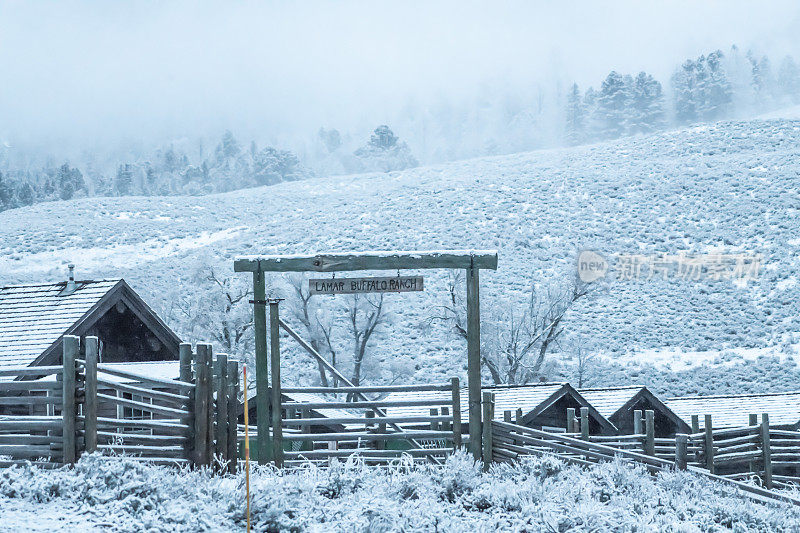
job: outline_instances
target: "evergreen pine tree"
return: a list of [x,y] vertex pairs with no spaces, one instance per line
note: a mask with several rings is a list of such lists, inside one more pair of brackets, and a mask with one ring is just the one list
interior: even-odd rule
[[630,99],[630,80],[613,70],[602,83],[598,103],[597,112],[601,127],[601,136],[605,138],[618,138],[626,132],[626,120]]
[[62,200],[68,200],[72,198],[77,191],[85,189],[85,183],[82,173],[76,168],[70,168],[68,163],[64,163],[58,170],[56,179],[58,194]]
[[631,111],[629,117],[631,133],[649,133],[661,129],[665,126],[664,103],[663,93],[661,84],[650,75],[641,71],[636,77],[633,83],[631,106]]
[[700,107],[699,114],[703,120],[711,121],[723,118],[729,114],[730,107],[732,100],[732,87],[723,66],[723,53],[719,49],[705,57],[702,83],[698,83]]
[[30,182],[25,181],[18,187],[16,196],[18,200],[21,205],[26,206],[31,205],[35,202],[36,195],[35,191]]
[[674,99],[675,115],[676,121],[680,124],[687,124],[692,123],[698,120],[696,84],[696,63],[692,60],[687,60],[681,66],[671,77]]
[[577,84],[573,83],[567,96],[566,113],[566,120],[565,131],[568,144],[573,145],[577,145],[584,141],[586,134],[586,120],[584,104],[580,90]]
[[0,211],[11,208],[15,207],[14,196],[14,191],[10,183],[3,176],[2,172],[0,172]]
[[783,60],[779,69],[778,78],[778,84],[781,94],[791,102],[796,103],[800,103],[800,69],[792,57],[787,55]]
[[133,172],[130,164],[126,163],[119,166],[114,183],[114,188],[118,196],[123,196],[132,194],[133,184]]
[[598,137],[601,129],[598,114],[598,92],[591,87],[589,87],[584,94],[583,103],[583,107],[586,119],[585,123],[586,139],[594,139]]

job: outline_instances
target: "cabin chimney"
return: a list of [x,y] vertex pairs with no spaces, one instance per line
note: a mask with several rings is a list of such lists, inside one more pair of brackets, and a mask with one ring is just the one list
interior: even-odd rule
[[74,272],[75,264],[69,264],[68,267],[69,272],[67,284],[64,293],[67,294],[71,294],[75,292],[76,288],[75,280],[74,276]]

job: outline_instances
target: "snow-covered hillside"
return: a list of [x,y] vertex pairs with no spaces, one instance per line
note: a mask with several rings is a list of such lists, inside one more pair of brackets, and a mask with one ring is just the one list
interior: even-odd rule
[[[763,253],[764,265],[759,280],[738,286],[728,281],[653,280],[609,282],[572,310],[565,327],[611,355],[664,347],[698,351],[726,348],[754,348],[798,342],[800,329],[798,273],[800,269],[800,121],[776,120],[723,123],[582,147],[483,158],[397,172],[321,178],[203,197],[150,197],[96,198],[44,204],[0,213],[0,283],[63,279],[66,262],[75,261],[80,277],[124,277],[158,309],[165,308],[168,290],[177,287],[191,293],[187,272],[197,257],[207,257],[231,270],[234,256],[241,254],[286,253],[380,249],[499,248],[499,271],[482,276],[483,312],[523,300],[530,284],[573,277],[577,253],[584,248],[610,254],[704,253],[710,250]],[[389,297],[399,319],[375,341],[383,347],[382,358],[401,358],[411,364],[417,379],[438,379],[464,370],[463,345],[440,329],[420,329],[429,308],[445,294],[445,273],[427,273],[425,293]]]

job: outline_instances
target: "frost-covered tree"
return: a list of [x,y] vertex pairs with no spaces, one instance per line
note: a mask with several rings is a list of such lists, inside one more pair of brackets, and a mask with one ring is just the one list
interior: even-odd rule
[[630,133],[647,133],[662,129],[665,125],[664,98],[661,84],[650,75],[641,71],[635,78],[633,83],[630,110],[628,120]]
[[331,129],[321,128],[318,132],[318,136],[329,153],[336,152],[342,144],[341,133],[336,129]]
[[707,56],[703,55],[696,60],[686,60],[671,78],[673,93],[676,123],[685,124],[707,120],[716,120],[723,118],[729,114],[732,100],[732,89],[723,65],[723,54],[719,50],[711,53]]
[[223,164],[229,160],[233,159],[239,156],[241,148],[238,142],[234,136],[230,131],[226,131],[217,147],[216,146],[215,154],[218,164]]
[[577,145],[584,141],[586,137],[586,116],[584,102],[579,88],[577,83],[573,83],[567,95],[565,133],[568,145]]
[[599,136],[601,127],[597,119],[598,93],[594,88],[589,87],[584,94],[583,105],[585,116],[585,126],[587,138],[595,138]]
[[796,103],[800,102],[800,69],[795,61],[791,56],[787,55],[782,61],[778,74],[778,84],[781,94],[791,102]]
[[353,153],[359,160],[363,169],[370,171],[381,171],[388,172],[417,166],[418,162],[413,156],[405,142],[401,142],[388,126],[382,125],[375,129],[371,135],[369,142],[363,147]]
[[599,95],[596,113],[598,122],[601,128],[600,134],[604,138],[616,138],[626,133],[628,109],[630,104],[632,79],[628,76],[624,76],[613,70],[602,83]]
[[69,163],[65,163],[58,169],[57,178],[58,194],[61,200],[66,200],[70,199],[79,191],[85,191],[86,185],[82,173],[76,168],[70,168]]
[[21,184],[17,190],[16,195],[19,202],[22,206],[32,205],[36,199],[36,194],[34,189],[30,182],[26,181]]
[[2,172],[0,172],[0,211],[16,207],[14,195],[14,190],[10,182],[4,177]]
[[132,166],[127,163],[119,165],[114,182],[114,189],[117,195],[121,196],[133,194],[133,178],[134,176]]
[[254,180],[257,185],[268,185],[284,181],[291,181],[304,178],[308,173],[300,164],[299,158],[292,152],[271,147],[267,147],[258,152],[253,162],[253,176]]
[[758,57],[753,52],[748,52],[748,58],[751,64],[752,80],[753,87],[757,100],[757,105],[763,109],[771,102],[773,95],[774,80],[771,65],[769,58],[765,55]]
[[168,299],[170,307],[164,313],[177,330],[183,332],[190,338],[211,340],[215,343],[217,349],[231,355],[242,356],[250,352],[253,344],[253,317],[252,306],[249,302],[252,297],[252,286],[239,276],[223,275],[219,270],[208,264],[208,258],[200,258],[189,275],[192,289],[190,294],[176,288],[174,294],[170,294]]
[[699,92],[698,103],[698,110],[701,120],[711,121],[723,118],[729,113],[729,107],[732,101],[732,89],[723,65],[723,53],[718,50],[709,54],[699,62],[702,68],[697,71],[699,77],[696,87]]

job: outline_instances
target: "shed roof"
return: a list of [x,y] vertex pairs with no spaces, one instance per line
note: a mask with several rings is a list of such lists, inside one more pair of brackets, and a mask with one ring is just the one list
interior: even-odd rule
[[700,427],[704,427],[704,415],[708,414],[712,415],[712,424],[716,428],[748,426],[749,422],[749,414],[769,413],[770,425],[789,426],[800,426],[800,391],[792,392],[760,394],[706,396],[674,398],[666,399],[666,405],[682,418],[687,424],[691,424],[692,415],[699,415]]
[[44,360],[54,353],[64,334],[82,335],[116,302],[123,301],[135,314],[165,345],[170,346],[176,351],[180,340],[157,316],[123,279],[113,280],[96,280],[76,281],[76,290],[68,294],[64,294],[67,282],[0,287],[0,368],[38,364],[45,364]]
[[637,385],[633,386],[584,389],[579,389],[580,394],[596,409],[605,417],[609,418],[622,408],[636,396],[644,390],[647,390],[642,386]]
[[12,366],[26,366],[30,364],[65,333],[103,298],[120,280],[93,281],[79,282],[74,293],[64,296],[59,296],[65,288],[66,282],[49,284],[0,287],[0,368]]
[[[590,412],[606,429],[615,430],[614,425],[600,413],[576,390],[570,384],[566,383],[547,383],[520,385],[506,385],[483,387],[481,391],[494,393],[495,399],[494,420],[503,421],[505,411],[515,411],[522,408],[523,417],[532,418],[537,416],[565,395],[571,395],[581,404],[590,408]],[[448,391],[433,391],[429,392],[402,392],[392,393],[386,398],[392,400],[414,400],[433,399],[446,401],[452,394]],[[388,415],[395,416],[424,416],[429,414],[429,407],[394,407],[386,409]],[[464,423],[469,420],[468,395],[465,388],[460,395],[461,418]]]

